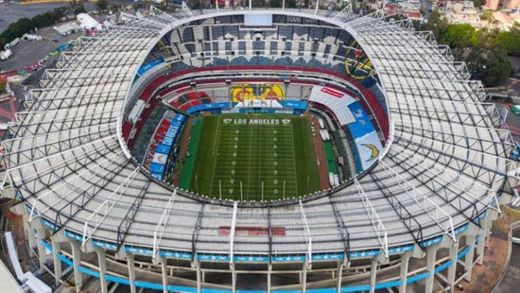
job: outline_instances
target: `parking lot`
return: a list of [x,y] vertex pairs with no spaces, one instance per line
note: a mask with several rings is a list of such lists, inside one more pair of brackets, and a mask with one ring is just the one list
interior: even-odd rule
[[37,34],[43,37],[43,40],[37,41],[33,41],[21,40],[19,44],[12,49],[14,55],[7,60],[0,61],[0,71],[8,71],[27,67],[41,59],[60,45],[69,41],[77,38],[83,34],[83,32],[81,32],[66,36],[60,36],[51,27],[47,27],[38,31]]
[[[16,46],[12,50],[14,55],[5,61],[0,61],[0,71],[8,71],[27,67],[40,60],[51,51],[55,50],[58,46],[76,38],[82,35],[82,33],[78,33],[66,36],[59,36],[50,26],[39,30],[36,34],[42,36],[44,40],[38,41],[27,41],[23,40]],[[0,33],[6,29],[11,23],[15,22],[19,19],[25,17],[30,18],[56,8],[61,7],[67,7],[71,6],[68,2],[58,3],[28,4],[22,5],[18,3],[13,2],[9,3],[0,3]],[[109,4],[114,4],[126,6],[134,2],[131,0],[109,0]],[[96,10],[96,6],[94,2],[85,2],[84,7],[89,12]]]

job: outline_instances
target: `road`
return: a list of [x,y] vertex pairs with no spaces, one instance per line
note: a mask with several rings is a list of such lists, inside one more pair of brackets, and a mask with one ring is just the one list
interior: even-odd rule
[[[497,293],[509,293],[518,292],[518,288],[520,277],[520,244],[514,244],[513,242],[512,247],[510,262],[504,277],[501,282],[497,287],[495,291]],[[520,232],[516,231],[513,235],[515,237],[520,237]]]
[[421,1],[421,5],[423,8],[424,14],[423,16],[425,20],[428,20],[432,9],[432,5],[431,0],[419,0]]
[[[59,7],[67,7],[70,5],[67,1],[62,3],[51,3],[33,4],[21,5],[17,3],[0,3],[0,33],[4,31],[10,24],[16,21],[21,18],[25,17],[30,18],[35,16],[46,12]],[[109,0],[108,4],[128,5],[134,3],[132,0]],[[84,6],[88,13],[90,11],[96,10],[96,5],[92,2],[85,2]]]
[[12,23],[16,21],[21,18],[31,18],[39,14],[41,14],[53,9],[64,6],[68,6],[68,3],[50,3],[40,4],[22,5],[14,3],[2,3],[0,6],[0,32],[2,32]]

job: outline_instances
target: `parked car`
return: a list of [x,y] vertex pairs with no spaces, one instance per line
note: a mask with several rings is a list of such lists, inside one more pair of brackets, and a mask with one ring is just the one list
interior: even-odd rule
[[520,105],[513,105],[511,108],[511,112],[517,115],[520,115]]
[[0,54],[0,60],[6,60],[12,56],[13,54],[12,50],[8,49],[4,50],[6,51],[1,51]]

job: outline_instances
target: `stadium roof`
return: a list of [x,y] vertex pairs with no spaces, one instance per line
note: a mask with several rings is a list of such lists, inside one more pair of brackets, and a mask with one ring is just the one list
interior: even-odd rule
[[[489,209],[497,209],[497,196],[514,162],[507,159],[513,146],[509,141],[509,132],[499,128],[493,105],[481,102],[485,96],[480,82],[468,80],[469,75],[464,64],[454,61],[449,48],[437,45],[430,32],[415,32],[407,21],[394,22],[386,20],[376,13],[351,20],[324,15],[286,10],[275,13],[316,18],[345,28],[355,37],[374,64],[386,95],[391,123],[391,138],[377,166],[366,175],[340,191],[310,200],[266,208],[243,208],[236,203],[227,205],[198,200],[151,180],[130,157],[121,135],[121,117],[125,101],[137,69],[161,36],[178,24],[190,21],[194,17],[212,17],[220,14],[267,13],[262,10],[249,11],[206,11],[203,16],[171,15],[160,13],[147,17],[123,15],[124,23],[103,31],[93,37],[81,37],[71,50],[63,53],[56,68],[47,70],[40,82],[42,88],[29,91],[33,99],[28,111],[18,113],[14,137],[3,142],[6,154],[3,158],[8,169],[6,178],[17,190],[17,197],[26,203],[33,219],[41,215],[47,225],[85,243],[109,243],[105,247],[119,248],[120,244],[176,251],[214,253],[227,255],[248,254],[274,255],[373,250],[392,253],[392,248],[419,244],[425,246],[441,236],[452,237],[470,221],[479,226],[478,215]],[[285,237],[229,235],[218,235],[218,227],[257,226],[284,226],[287,232]]]

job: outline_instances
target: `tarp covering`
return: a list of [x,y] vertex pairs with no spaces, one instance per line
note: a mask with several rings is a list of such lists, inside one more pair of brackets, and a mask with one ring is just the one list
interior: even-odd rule
[[324,105],[332,111],[341,125],[345,125],[354,121],[355,120],[352,114],[346,106],[350,104],[356,101],[356,100],[345,93],[330,88],[318,86],[314,86],[311,92],[309,99],[310,101]]
[[351,123],[347,124],[347,127],[356,145],[358,155],[356,162],[356,168],[358,172],[361,172],[368,169],[377,159],[382,149],[382,144],[371,120],[359,102],[354,102],[347,106],[349,110],[356,119]]
[[186,118],[185,115],[177,114],[171,121],[164,137],[160,143],[156,148],[152,161],[149,168],[152,176],[157,179],[162,180],[164,175],[169,154],[172,148],[174,142],[179,133],[182,126]]
[[333,112],[341,125],[345,125],[352,138],[355,145],[353,146],[354,158],[357,171],[362,172],[370,167],[377,159],[382,149],[382,145],[375,127],[367,113],[361,104],[355,99],[347,94],[334,89],[319,86],[315,86],[312,90],[309,100],[326,106],[329,110]]

